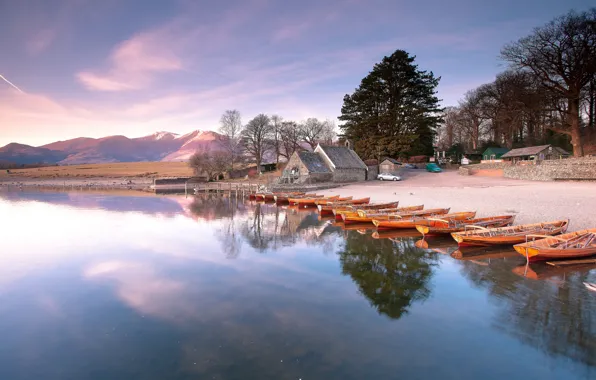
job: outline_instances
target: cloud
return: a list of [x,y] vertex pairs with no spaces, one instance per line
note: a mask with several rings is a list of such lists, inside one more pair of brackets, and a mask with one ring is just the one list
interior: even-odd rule
[[57,32],[55,29],[47,28],[39,31],[32,36],[26,43],[26,49],[29,54],[35,56],[40,54],[50,47],[56,38]]
[[181,70],[184,66],[171,41],[173,37],[166,28],[138,34],[118,45],[111,53],[109,59],[109,69],[102,71],[83,71],[76,74],[77,79],[89,90],[100,91],[123,91],[143,89],[150,85],[158,74]]

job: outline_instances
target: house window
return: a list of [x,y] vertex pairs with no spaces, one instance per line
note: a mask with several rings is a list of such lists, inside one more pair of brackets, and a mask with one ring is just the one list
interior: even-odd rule
[[496,155],[492,154],[494,155],[491,155],[491,160],[495,160],[496,159]]

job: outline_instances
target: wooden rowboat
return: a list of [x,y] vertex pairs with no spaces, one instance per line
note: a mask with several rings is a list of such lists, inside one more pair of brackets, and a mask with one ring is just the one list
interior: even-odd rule
[[295,193],[289,192],[291,193],[276,193],[274,196],[274,201],[278,203],[287,203],[289,198],[291,197],[295,198],[308,197],[322,197],[322,195],[320,195],[313,193],[309,193],[299,192]]
[[439,208],[435,209],[430,209],[401,214],[389,214],[371,215],[373,219],[372,222],[378,229],[400,229],[409,228],[414,229],[417,222],[418,222],[429,217],[444,215],[448,213],[450,209],[448,208]]
[[[387,218],[391,215],[417,215],[417,213],[422,212],[424,213],[423,209],[424,205],[418,205],[414,206],[411,206],[399,208],[392,214],[387,213],[383,213],[367,214],[364,216],[360,216],[359,212],[353,213],[345,213],[341,215],[345,224],[356,223],[373,223],[373,219],[378,218],[382,219]],[[439,209],[435,209],[434,211],[441,210]],[[431,213],[434,210],[430,210]]]
[[276,201],[276,196],[280,195],[295,196],[301,196],[305,194],[304,192],[299,192],[281,193],[278,192],[274,193],[267,193],[264,195],[264,199],[265,201],[269,201],[271,202]]
[[596,228],[592,228],[575,232],[563,234],[558,236],[536,235],[527,235],[527,239],[534,238],[544,238],[539,240],[529,241],[525,243],[514,245],[514,249],[520,254],[527,258],[528,261],[552,260],[588,257],[596,254]]
[[457,241],[460,246],[471,245],[512,245],[526,242],[526,236],[533,234],[553,236],[561,233],[565,233],[568,227],[569,220],[560,220],[551,222],[527,224],[514,226],[495,228],[487,228],[476,226],[468,226],[464,231],[452,233],[452,237]]
[[353,199],[348,201],[338,202],[328,201],[324,204],[318,204],[317,208],[321,216],[330,215],[334,215],[334,210],[338,209],[341,210],[347,210],[355,205],[368,204],[371,198],[362,198],[358,199]]
[[491,228],[509,226],[514,222],[515,216],[513,215],[505,215],[480,218],[467,218],[465,213],[461,213],[461,219],[440,217],[441,218],[429,218],[419,222],[416,226],[417,230],[424,235],[449,234],[456,232],[463,231],[470,226],[477,226],[485,228]]
[[396,202],[382,203],[371,204],[359,205],[355,206],[353,205],[345,206],[345,209],[341,208],[342,209],[334,209],[333,212],[335,216],[336,221],[343,221],[341,214],[348,212],[357,212],[358,209],[367,210],[390,208],[397,207],[399,202],[397,200]]
[[336,200],[339,198],[339,194],[335,196],[327,197],[322,196],[312,197],[306,197],[302,198],[298,197],[290,197],[289,196],[288,201],[291,205],[306,206],[316,206],[315,202],[318,200],[322,199],[331,200]]
[[315,205],[323,205],[332,204],[337,202],[341,203],[342,202],[348,202],[352,200],[354,198],[351,196],[347,197],[340,197],[333,200],[325,199],[326,198],[318,199],[315,201]]

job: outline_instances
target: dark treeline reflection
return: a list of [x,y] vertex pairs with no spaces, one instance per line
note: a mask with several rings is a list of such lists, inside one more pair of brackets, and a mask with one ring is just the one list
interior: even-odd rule
[[438,258],[436,253],[415,247],[415,239],[392,240],[388,239],[373,239],[369,236],[361,234],[355,231],[349,231],[345,237],[345,241],[338,252],[343,274],[349,275],[356,284],[361,292],[378,312],[391,318],[396,319],[407,313],[413,302],[426,300],[431,295],[430,282],[435,268],[438,264]]
[[476,286],[487,289],[489,295],[498,300],[499,310],[494,319],[495,327],[530,345],[542,350],[553,356],[564,356],[592,366],[596,365],[596,298],[586,290],[583,284],[590,275],[590,271],[550,267],[546,264],[533,264],[528,267],[522,266],[513,269],[510,261],[498,261],[487,267],[468,262],[462,263],[462,273]]
[[216,228],[216,236],[221,243],[222,250],[228,258],[235,258],[241,253],[242,245],[246,243],[251,247],[260,252],[265,252],[295,245],[299,243],[310,245],[322,246],[326,252],[333,252],[334,243],[339,236],[341,229],[333,226],[328,221],[319,221],[316,211],[303,211],[274,205],[251,202],[246,202],[240,198],[217,195],[204,194],[195,197],[189,207],[193,216],[203,220],[217,220],[221,226]]

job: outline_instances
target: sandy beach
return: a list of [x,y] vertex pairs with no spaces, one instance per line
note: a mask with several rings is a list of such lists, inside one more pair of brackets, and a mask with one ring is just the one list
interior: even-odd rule
[[474,176],[460,176],[454,170],[441,173],[431,173],[421,170],[413,170],[406,174],[401,182],[387,182],[375,181],[322,191],[321,194],[339,194],[356,198],[371,197],[372,202],[399,200],[401,206],[424,204],[426,208],[443,207],[451,207],[451,211],[476,211],[479,217],[494,215],[516,214],[515,224],[541,222],[570,218],[570,230],[576,230],[596,227],[596,182],[543,182],[525,181],[502,178]]

